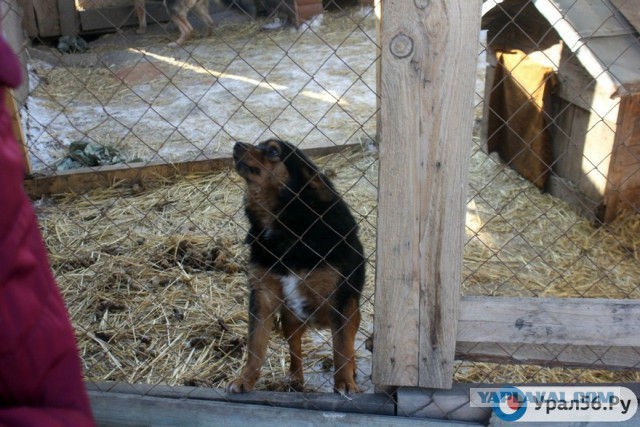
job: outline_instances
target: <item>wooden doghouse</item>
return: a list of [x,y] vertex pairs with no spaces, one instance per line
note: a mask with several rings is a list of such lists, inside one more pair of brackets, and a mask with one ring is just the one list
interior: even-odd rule
[[[490,151],[498,151],[509,164],[537,185],[564,199],[593,219],[611,221],[624,209],[640,210],[640,15],[636,2],[619,0],[540,0],[533,2],[509,0],[500,3],[490,0],[484,3],[482,26],[487,32],[487,79],[485,91],[484,127]],[[503,88],[515,79],[513,86],[525,91],[525,96],[520,98],[514,89]],[[537,125],[536,132],[528,129],[532,122]]]

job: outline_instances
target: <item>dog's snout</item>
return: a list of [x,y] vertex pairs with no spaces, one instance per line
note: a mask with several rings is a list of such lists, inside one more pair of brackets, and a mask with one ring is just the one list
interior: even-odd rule
[[233,153],[235,157],[239,157],[243,155],[248,149],[250,146],[250,144],[238,141],[239,142],[236,142],[233,149]]

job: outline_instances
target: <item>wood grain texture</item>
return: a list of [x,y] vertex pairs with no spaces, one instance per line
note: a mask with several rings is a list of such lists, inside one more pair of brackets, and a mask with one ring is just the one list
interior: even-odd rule
[[38,31],[34,8],[33,7],[33,0],[17,0],[18,7],[21,7],[23,15],[22,23],[23,27],[26,32],[28,37],[33,38],[38,37]]
[[605,200],[606,210],[604,221],[612,221],[623,210],[636,210],[640,208],[640,95],[622,97],[620,105],[620,111],[618,123],[615,134],[612,153],[611,165],[608,172]]
[[583,346],[576,346],[564,344],[549,344],[545,345],[535,344],[483,343],[458,341],[456,348],[456,359],[460,360],[514,365],[521,364],[538,365],[548,367],[580,368],[616,370],[640,369],[640,347]]
[[389,0],[382,3],[381,39],[381,100],[380,173],[375,315],[375,351],[373,357],[373,382],[378,385],[402,385],[443,388],[451,387],[461,268],[464,218],[476,63],[476,53],[480,24],[480,1],[412,1]]
[[[160,161],[141,163],[120,164],[106,166],[81,168],[57,173],[53,175],[27,178],[24,183],[25,190],[31,198],[38,198],[44,195],[71,193],[82,193],[99,188],[107,188],[115,186],[130,186],[134,184],[143,185],[150,182],[196,173],[204,173],[211,172],[232,166],[233,162],[232,158],[223,156],[216,158],[200,158],[190,161],[178,163],[168,163]],[[347,144],[339,146],[333,146],[311,148],[302,150],[309,156],[321,156],[356,147],[359,144]]]
[[397,416],[420,417],[435,419],[443,419],[482,423],[482,425],[487,425],[492,412],[492,408],[484,407],[470,407],[470,389],[478,384],[456,383],[448,390],[433,390],[421,388],[401,387],[396,391],[397,409]]
[[131,384],[119,382],[89,382],[85,383],[88,391],[104,392],[125,394],[133,396],[143,396],[178,399],[191,399],[253,405],[265,405],[282,408],[303,409],[349,413],[366,413],[372,415],[393,415],[395,411],[395,405],[393,399],[390,395],[365,393],[352,395],[348,400],[336,393],[290,393],[261,391],[239,394],[230,394],[219,388],[138,384]]
[[531,344],[554,344],[596,346],[640,347],[640,304],[633,300],[628,300],[573,298],[528,298],[486,297],[463,297],[460,306],[457,342]]
[[20,114],[18,110],[16,101],[14,97],[13,91],[9,90],[5,92],[5,102],[7,110],[11,119],[12,128],[14,136],[20,145],[22,152],[25,165],[25,170],[27,174],[31,173],[31,164],[29,156],[29,152],[23,130],[22,129]]
[[[98,426],[207,426],[245,427],[249,425],[281,427],[288,426],[343,425],[392,426],[415,426],[417,420],[400,417],[295,409],[276,408],[262,405],[238,404],[234,403],[197,400],[187,400],[91,391],[89,396],[94,416]],[[461,425],[469,426],[451,421],[427,420],[420,420],[420,425],[428,427],[441,427]]]
[[38,28],[38,35],[41,37],[51,37],[60,35],[60,19],[57,1],[49,0],[32,0],[32,3]]
[[611,2],[628,21],[634,27],[636,31],[640,32],[640,9],[638,6],[637,2],[626,0],[610,0]]
[[75,7],[75,0],[57,0],[60,19],[60,33],[64,36],[77,36],[79,29],[79,17]]

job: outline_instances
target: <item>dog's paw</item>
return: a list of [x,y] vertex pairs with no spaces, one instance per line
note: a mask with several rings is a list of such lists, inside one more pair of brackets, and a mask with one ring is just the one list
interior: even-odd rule
[[357,393],[359,393],[359,389],[354,380],[338,380],[335,383],[334,390],[337,394],[346,395]]
[[285,379],[287,385],[290,390],[297,392],[303,392],[304,390],[304,378],[300,376],[296,375],[291,375],[290,373]]
[[252,391],[254,387],[254,384],[249,384],[244,378],[240,377],[230,382],[226,387],[226,392],[229,393],[239,394],[242,393],[247,393]]

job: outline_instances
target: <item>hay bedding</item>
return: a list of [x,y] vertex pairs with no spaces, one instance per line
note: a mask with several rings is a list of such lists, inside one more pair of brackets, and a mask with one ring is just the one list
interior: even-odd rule
[[[167,182],[146,183],[146,187],[100,189],[81,196],[68,195],[36,204],[53,268],[69,308],[76,330],[87,379],[220,387],[238,371],[246,354],[246,248],[242,243],[246,226],[241,203],[242,183],[233,172],[224,171]],[[626,214],[607,227],[596,228],[571,210],[564,202],[542,193],[494,158],[480,151],[477,138],[472,146],[463,289],[465,295],[569,297],[640,298],[636,280],[640,275],[638,256],[640,217]],[[362,139],[362,133],[373,135],[370,107],[376,102],[367,86],[349,103],[339,93],[351,93],[349,78],[335,95],[341,102],[323,102],[333,85],[292,76],[288,61],[273,63],[267,45],[292,53],[304,47],[295,43],[297,37],[315,38],[314,31],[301,36],[284,31],[256,40],[252,25],[222,27],[216,40],[197,40],[184,67],[165,61],[163,36],[143,37],[135,47],[161,56],[153,65],[169,75],[179,88],[169,92],[159,80],[136,86],[136,92],[154,97],[154,111],[143,121],[135,113],[145,102],[130,98],[130,90],[107,69],[77,70],[78,90],[53,93],[58,75],[54,68],[48,75],[50,99],[41,98],[43,103],[60,100],[79,103],[78,95],[98,99],[108,109],[111,102],[129,104],[134,132],[119,133],[128,115],[108,110],[120,123],[105,122],[90,137],[111,142],[146,135],[144,126],[156,126],[162,153],[170,158],[179,151],[197,150],[176,143],[176,134],[188,141],[198,139],[181,128],[163,128],[162,108],[178,93],[203,96],[189,80],[201,75],[197,70],[203,63],[210,72],[221,62],[228,66],[217,70],[235,76],[252,74],[234,55],[255,55],[257,72],[279,77],[270,82],[279,94],[287,92],[291,102],[281,113],[258,100],[280,101],[273,91],[260,85],[243,86],[243,80],[218,78],[218,88],[231,89],[238,98],[225,98],[234,109],[224,110],[218,93],[208,98],[206,92],[198,105],[217,111],[216,122],[209,121],[206,131],[217,135],[204,145],[222,147],[243,129],[253,141],[270,124],[290,140],[307,142],[319,135],[341,142]],[[359,150],[315,159],[335,181],[360,220],[361,236],[370,262],[363,306],[363,322],[357,343],[361,386],[369,391],[370,355],[363,342],[371,331],[376,212],[377,162],[374,153]],[[455,381],[486,382],[594,382],[639,381],[638,373],[457,362]],[[327,333],[310,333],[305,340],[307,389],[331,390],[331,355]],[[287,345],[278,337],[270,342],[269,357],[257,388],[286,390]],[[340,52],[340,58],[358,54],[358,45],[345,42],[349,37],[362,38],[363,33],[345,31],[345,20],[323,20],[322,41]],[[319,125],[311,131],[286,119],[288,114],[304,114]],[[310,76],[328,63],[320,42],[316,40],[317,57],[325,61],[307,69]],[[373,83],[372,59],[365,57],[359,69]],[[155,143],[137,141],[130,154],[138,156]],[[363,129],[344,119],[346,110],[366,123]],[[107,58],[114,48],[108,42],[97,50]],[[347,73],[344,67],[331,66],[326,73]],[[32,110],[53,114],[41,104],[33,103]],[[84,118],[67,115],[82,129]],[[195,132],[204,128],[193,123],[188,127]],[[307,84],[305,96],[294,95]],[[292,86],[277,86],[283,80]],[[256,126],[256,117],[266,118]]]
[[[222,171],[208,175],[192,176],[173,182],[148,183],[147,188],[117,188],[93,191],[81,196],[68,195],[37,204],[37,210],[54,271],[68,305],[76,331],[87,379],[222,387],[240,368],[245,355],[247,289],[245,271],[247,251],[243,242],[246,226],[242,210],[242,182],[232,171]],[[475,200],[476,210],[468,212],[463,287],[464,295],[591,297],[637,297],[635,278],[640,277],[637,253],[640,216],[624,216],[606,228],[595,228],[572,211],[564,202],[538,191],[512,171],[477,149],[472,156],[469,198]],[[374,153],[359,150],[315,159],[333,179],[356,213],[369,262],[361,331],[358,335],[359,383],[369,391],[370,355],[363,343],[372,329],[375,245],[377,161]],[[638,373],[458,362],[455,380],[481,382],[592,382],[639,381]],[[331,354],[329,334],[315,331],[305,338],[307,390],[331,391]],[[287,344],[279,337],[270,341],[269,355],[258,389],[286,390]]]
[[[246,265],[247,249],[243,243],[247,226],[242,206],[242,181],[229,170],[203,176],[192,176],[168,185],[152,185],[144,190],[115,188],[94,191],[82,196],[68,195],[36,206],[53,269],[68,306],[75,327],[87,379],[222,387],[240,368],[245,356],[247,308]],[[356,212],[367,252],[372,263],[375,241],[375,158],[350,153],[334,155],[318,160],[319,164],[332,164],[327,170]],[[305,346],[309,390],[332,390],[330,335],[326,332],[307,334]],[[282,380],[286,373],[288,353],[284,340],[278,338],[271,340],[268,359],[258,388],[287,389]],[[367,389],[370,356],[363,343],[371,329],[373,270],[370,266],[363,305],[364,319],[358,341],[362,368],[360,382]]]

